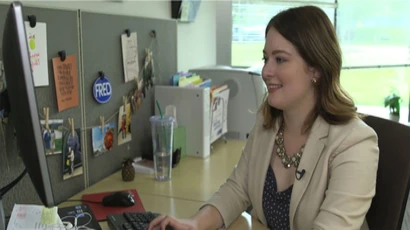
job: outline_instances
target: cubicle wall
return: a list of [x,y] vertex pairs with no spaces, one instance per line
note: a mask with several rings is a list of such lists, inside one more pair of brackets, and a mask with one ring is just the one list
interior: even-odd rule
[[[120,35],[127,29],[137,33],[140,67],[141,69],[145,48],[152,48],[158,76],[155,80],[155,84],[161,84],[167,81],[168,77],[177,71],[176,42],[176,21],[152,19],[67,10],[24,7],[24,16],[27,21],[27,15],[35,14],[38,22],[45,22],[47,26],[47,47],[49,75],[49,86],[41,87],[36,87],[37,104],[41,115],[43,107],[49,107],[50,119],[64,119],[64,126],[68,127],[68,118],[74,118],[75,128],[81,128],[84,174],[67,180],[63,180],[62,169],[62,158],[60,154],[47,157],[55,201],[59,203],[121,168],[121,163],[125,157],[135,157],[144,154],[150,154],[152,147],[150,136],[149,116],[154,114],[154,98],[153,89],[148,90],[142,105],[131,117],[132,141],[119,146],[117,140],[118,132],[114,137],[115,141],[113,149],[97,157],[93,157],[92,148],[91,127],[100,125],[99,117],[103,116],[107,119],[118,111],[122,103],[122,99],[134,86],[133,82],[124,83]],[[76,55],[78,66],[78,80],[80,105],[58,113],[55,87],[51,59],[57,56],[59,50],[65,50],[68,55]],[[14,128],[10,125],[0,125],[0,187],[4,186],[17,177],[23,171],[24,166],[19,156],[17,144],[14,137]],[[22,181],[3,198],[6,214],[10,213],[15,203],[28,203],[41,204],[28,175]],[[98,75],[98,71],[103,71],[110,79],[113,89],[113,96],[107,104],[97,104],[92,95],[92,85]],[[8,5],[0,5],[0,48],[2,43],[4,23]],[[115,130],[118,130],[118,113],[110,120],[115,122]],[[156,40],[150,37],[151,29],[156,31]],[[13,110],[10,118],[12,124]]]
[[[108,15],[96,13],[81,12],[82,30],[82,43],[84,71],[84,88],[91,94],[90,90],[95,80],[98,76],[98,71],[103,71],[109,78],[113,87],[113,96],[108,104],[102,106],[96,102],[91,96],[86,96],[84,101],[87,127],[95,125],[99,125],[99,117],[104,115],[106,119],[118,111],[119,107],[122,103],[122,97],[136,86],[134,82],[124,83],[121,50],[120,35],[125,33],[126,28],[132,32],[136,31],[139,50],[140,64],[141,69],[145,52],[144,47],[152,47],[152,51],[157,54],[155,62],[159,65],[154,65],[161,75],[163,79],[157,79],[157,83],[163,82],[176,71],[177,62],[176,51],[176,21],[152,19],[145,19],[133,17]],[[142,109],[136,112],[133,117],[131,126],[132,134],[132,141],[116,147],[115,151],[111,153],[102,155],[98,157],[93,157],[92,154],[88,154],[88,169],[90,184],[93,184],[106,176],[118,170],[124,157],[138,155],[152,150],[152,146],[150,136],[149,116],[154,115],[153,102],[154,96],[151,89],[147,93],[147,97]],[[87,142],[87,152],[91,152],[92,144],[90,138]],[[157,39],[155,41],[150,35],[151,30],[155,30]],[[87,137],[91,136],[91,130],[87,130]],[[116,122],[119,116],[115,116]],[[115,130],[119,130],[117,126]]]
[[[38,22],[45,22],[47,26],[47,48],[49,75],[49,86],[43,87],[36,87],[37,104],[39,109],[39,114],[43,114],[42,107],[49,107],[49,113],[50,119],[64,119],[64,125],[68,127],[68,118],[74,118],[76,128],[81,127],[82,118],[81,117],[82,110],[81,106],[76,107],[62,112],[58,112],[55,87],[51,59],[58,56],[58,51],[65,50],[67,54],[72,54],[77,55],[77,61],[79,52],[78,47],[79,42],[78,31],[78,11],[54,10],[25,7],[23,16],[27,19],[27,15],[36,15]],[[1,125],[5,133],[0,133],[0,140],[5,140],[6,148],[0,147],[0,187],[4,186],[9,182],[14,179],[23,171],[24,167],[18,156],[18,147],[13,133],[15,129],[10,125]],[[84,177],[80,176],[64,181],[62,174],[62,158],[60,153],[56,155],[47,156],[47,160],[55,199],[58,202],[63,200],[72,194],[74,194],[84,189]],[[30,179],[26,176],[15,188],[7,193],[3,200],[7,211],[9,211],[14,203],[23,203],[40,202],[39,198],[35,191]],[[2,44],[2,40],[5,17],[8,9],[8,5],[0,5],[0,44]],[[0,60],[3,60],[2,52],[0,52]],[[13,77],[12,74],[6,74],[6,77]],[[10,119],[13,119],[12,113]],[[15,114],[15,111],[10,112]]]

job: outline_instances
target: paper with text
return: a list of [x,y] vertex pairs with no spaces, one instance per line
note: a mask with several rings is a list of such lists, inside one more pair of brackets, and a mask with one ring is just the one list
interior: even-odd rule
[[130,34],[129,38],[126,33],[121,35],[122,51],[123,62],[124,74],[125,82],[128,82],[134,80],[134,79],[138,81],[139,70],[138,55],[137,34],[138,33],[134,32]]
[[58,57],[52,59],[54,76],[56,91],[58,107],[59,112],[79,105],[79,101],[78,82],[76,56],[74,55],[70,55],[63,61]]
[[49,84],[48,68],[47,47],[46,23],[37,22],[35,27],[33,28],[30,27],[29,22],[25,21],[25,25],[28,45],[30,57],[31,66],[33,75],[34,86],[48,86]]
[[37,205],[23,205],[15,204],[8,225],[7,230],[26,230],[31,229],[35,230],[36,229],[47,229],[54,230],[65,229],[57,212],[57,207],[47,208],[43,206]]
[[227,114],[228,110],[229,92],[229,88],[223,87],[219,87],[222,89],[221,91],[217,90],[211,93],[212,98],[211,101],[211,143],[212,143],[217,139],[226,133],[227,133]]

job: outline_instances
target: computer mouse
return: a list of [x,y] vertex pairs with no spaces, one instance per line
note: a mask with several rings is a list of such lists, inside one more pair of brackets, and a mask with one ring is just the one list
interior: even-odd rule
[[130,193],[126,192],[115,192],[105,196],[102,201],[102,204],[105,206],[109,206],[128,207],[134,205],[135,203],[134,197]]

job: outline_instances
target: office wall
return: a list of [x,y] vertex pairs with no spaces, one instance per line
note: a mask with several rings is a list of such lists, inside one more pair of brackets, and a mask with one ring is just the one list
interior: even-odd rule
[[231,66],[231,58],[232,52],[231,48],[232,36],[232,5],[231,1],[218,1],[216,5],[216,17],[217,21],[216,30],[216,63],[219,65],[226,65]]
[[[227,17],[222,15],[227,12],[225,6],[230,5],[230,1],[202,0],[200,8],[195,22],[189,23],[178,23],[177,28],[177,67],[178,71],[186,71],[193,68],[217,64],[217,22],[221,22]],[[79,9],[91,12],[95,12],[153,18],[160,19],[171,19],[171,0],[152,0],[148,1],[140,0],[125,0],[121,1],[109,0],[90,0],[86,1],[70,0],[39,1],[31,0],[22,0],[23,4],[33,6],[38,6],[52,8],[75,9]],[[217,5],[223,6],[219,10],[222,16],[221,20],[217,20],[216,14],[217,10]],[[220,38],[224,41],[222,37],[228,34],[223,28],[218,34],[221,34]],[[226,42],[219,46],[219,50],[227,50],[222,49]],[[222,56],[228,54],[219,52]]]
[[[113,14],[119,14],[132,16],[145,17],[160,19],[171,19],[171,6],[170,1],[166,0],[133,0],[135,1],[127,0],[122,1],[108,0],[88,0],[84,1],[76,0],[50,0],[46,1],[26,0],[19,0],[26,6],[32,6],[46,8],[50,8],[57,9],[55,8],[68,9],[79,9],[90,12],[95,12]],[[2,0],[0,2],[12,2],[8,1]]]
[[191,23],[179,23],[177,27],[178,35],[177,45],[178,53],[178,71],[186,71],[193,68],[212,65],[216,65],[216,28],[217,20],[216,15],[217,1],[202,1],[195,22]]

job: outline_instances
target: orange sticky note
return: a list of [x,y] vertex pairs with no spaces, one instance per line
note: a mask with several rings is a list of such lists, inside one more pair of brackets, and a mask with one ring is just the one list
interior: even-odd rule
[[57,100],[58,106],[58,110],[59,112],[79,105],[78,83],[77,68],[76,55],[70,55],[63,61],[58,57],[52,59],[54,76],[56,91]]

